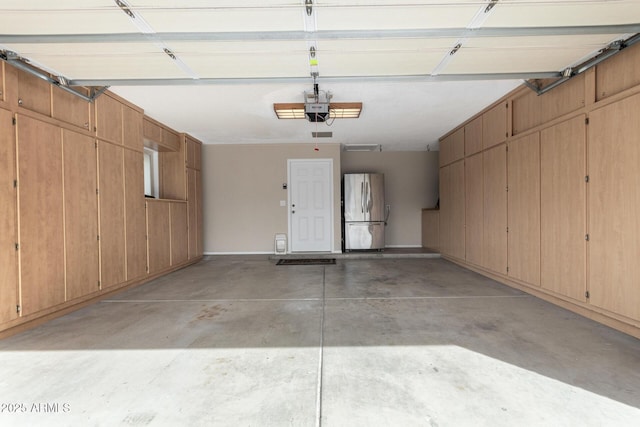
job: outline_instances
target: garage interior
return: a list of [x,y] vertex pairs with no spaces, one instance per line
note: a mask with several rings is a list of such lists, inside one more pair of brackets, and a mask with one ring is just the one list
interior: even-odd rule
[[[53,5],[41,1],[0,4],[0,301],[1,423],[9,425],[549,425],[633,425],[640,414],[640,287],[638,283],[640,177],[637,172],[640,98],[640,4],[630,0],[503,1],[485,0],[383,2],[371,0],[343,2],[273,0],[257,2],[142,0],[76,0]],[[384,252],[342,253],[341,177],[352,172],[385,173],[385,200],[390,209]],[[329,164],[322,252],[295,250],[303,234],[292,226],[297,201],[290,164]],[[276,258],[336,258],[335,265],[278,266]],[[286,254],[273,255],[276,235],[286,235]]]

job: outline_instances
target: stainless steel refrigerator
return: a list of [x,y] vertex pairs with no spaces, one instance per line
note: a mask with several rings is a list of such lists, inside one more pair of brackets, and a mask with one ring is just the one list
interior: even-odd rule
[[358,173],[356,174],[345,174],[343,178],[343,224],[344,246],[345,251],[358,250],[383,250],[385,245],[385,225],[384,174]]

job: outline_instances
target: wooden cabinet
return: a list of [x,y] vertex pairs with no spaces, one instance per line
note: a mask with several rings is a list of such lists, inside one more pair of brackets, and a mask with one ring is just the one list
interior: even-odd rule
[[196,170],[196,212],[197,216],[196,220],[197,230],[197,255],[202,256],[204,252],[204,246],[203,223],[203,200],[202,181],[201,172]]
[[13,116],[8,110],[0,109],[0,324],[14,319],[18,317],[17,307],[19,303],[18,298],[18,273],[17,252],[15,246],[18,241],[17,236],[16,206],[17,202],[14,182],[16,178],[15,161],[15,131],[12,125]]
[[153,274],[171,267],[171,231],[170,202],[159,200],[147,200],[147,237],[149,265],[149,273]]
[[[583,115],[543,130],[540,134],[541,190],[541,279],[540,283],[543,288],[585,302],[586,280],[585,266],[586,260],[586,245],[585,236],[586,232],[585,133],[585,119]],[[610,206],[604,206],[608,213],[612,210]]]
[[451,234],[450,230],[451,226],[451,169],[449,165],[444,167],[440,168],[439,179],[439,183],[440,223],[440,252],[446,255],[450,255],[451,251]]
[[509,266],[508,275],[514,278],[533,285],[539,285],[540,281],[540,147],[539,134],[535,133],[528,136],[511,141],[508,146],[508,262]]
[[125,149],[124,152],[124,175],[125,197],[126,227],[126,279],[131,280],[145,276],[147,267],[146,221],[144,190],[143,161],[143,155],[141,152]]
[[16,70],[18,90],[18,98],[17,102],[20,107],[48,116],[51,116],[51,85],[47,82],[21,70]]
[[188,255],[189,259],[198,257],[198,242],[200,239],[198,233],[198,218],[199,216],[197,207],[198,205],[197,201],[198,187],[196,183],[197,181],[197,171],[194,169],[187,169],[187,183],[188,193],[187,198],[188,220]]
[[464,128],[460,128],[440,141],[440,166],[446,165],[463,158],[464,156]]
[[181,202],[171,202],[170,205],[171,229],[171,266],[179,265],[188,260],[188,220],[187,203]]
[[590,302],[596,306],[635,320],[640,320],[640,223],[638,219],[640,210],[640,147],[637,140],[640,135],[640,122],[636,114],[640,109],[640,95],[636,95],[594,111],[590,114],[588,127],[589,141],[589,185],[589,284]]
[[116,99],[105,93],[95,99],[96,123],[96,136],[101,139],[117,144],[122,145],[123,133],[123,115],[122,104]]
[[483,266],[492,271],[503,274],[507,274],[507,170],[506,145],[501,145],[483,152],[483,194],[484,198],[483,207]]
[[192,169],[201,170],[201,153],[202,145],[200,141],[194,139],[188,135],[185,135],[185,139],[187,156],[187,167]]
[[[52,87],[52,117],[59,120],[89,131],[91,130],[91,105],[92,104],[77,96],[56,87]],[[81,92],[86,95],[90,92],[86,89],[80,88],[74,88],[74,90]]]
[[614,95],[635,86],[640,85],[640,74],[628,70],[640,70],[640,45],[633,45],[626,48],[623,55],[615,55],[607,60],[597,65],[596,80],[596,98],[598,101]]
[[6,91],[5,86],[5,63],[3,62],[1,63],[0,64],[0,103],[6,103],[7,101]]
[[95,140],[91,137],[63,129],[64,199],[65,217],[66,290],[66,299],[71,300],[99,291],[99,244],[97,238],[98,232],[97,169],[97,157]]
[[439,248],[439,209],[423,209],[421,221],[422,229],[422,247],[437,251]]
[[460,161],[440,169],[440,204],[441,208],[440,217],[440,232],[441,252],[447,255],[462,259],[464,259],[465,253],[465,244],[464,223],[465,219],[464,180],[464,162]]
[[481,153],[465,158],[465,258],[467,262],[477,265],[482,265],[483,241],[484,214],[483,199],[483,158]]
[[18,134],[18,167],[20,246],[19,253],[21,268],[20,274],[22,309],[22,315],[28,315],[65,302],[64,219],[62,154],[61,130],[55,126],[19,114],[17,118]]
[[482,115],[482,140],[483,148],[486,149],[492,147],[505,141],[508,135],[507,124],[508,105],[506,102],[502,102],[489,110]]
[[126,279],[126,261],[125,228],[124,165],[123,148],[100,140],[99,145],[99,189],[100,211],[100,237],[101,259],[101,279],[102,287],[108,287],[123,283]]
[[483,147],[482,139],[483,135],[482,133],[483,131],[483,119],[481,115],[464,126],[464,155],[469,156],[482,151]]
[[184,144],[180,144],[181,150],[174,152],[160,152],[159,157],[161,176],[161,188],[160,197],[164,199],[186,200],[186,189],[185,149]]
[[179,134],[160,123],[149,117],[144,116],[143,121],[143,135],[144,145],[158,151],[179,151],[181,147]]
[[127,147],[137,151],[143,151],[143,138],[142,134],[143,120],[143,113],[133,108],[126,105],[122,105],[123,123],[123,140],[125,147]]

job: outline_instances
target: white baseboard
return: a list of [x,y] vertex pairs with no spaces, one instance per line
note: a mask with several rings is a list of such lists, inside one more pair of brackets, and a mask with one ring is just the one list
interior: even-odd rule
[[204,252],[204,255],[208,255],[212,256],[219,255],[272,255],[275,253],[271,251],[267,252]]

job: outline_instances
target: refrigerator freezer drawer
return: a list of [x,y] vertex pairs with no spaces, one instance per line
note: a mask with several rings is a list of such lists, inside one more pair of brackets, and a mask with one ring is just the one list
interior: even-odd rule
[[373,222],[369,223],[365,222],[355,223],[345,222],[345,250],[384,249],[385,239],[385,227],[383,222]]

